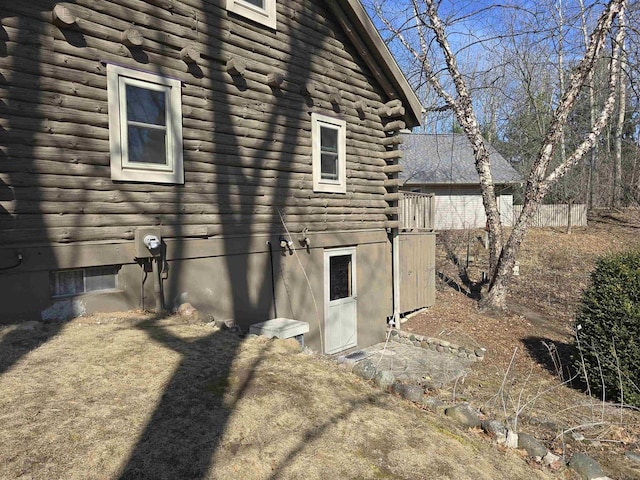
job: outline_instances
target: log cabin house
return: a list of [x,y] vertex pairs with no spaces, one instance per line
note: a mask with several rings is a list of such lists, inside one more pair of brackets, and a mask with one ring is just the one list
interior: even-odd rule
[[[284,317],[308,322],[310,329],[304,340],[313,348],[331,353],[382,341],[388,319],[399,315],[398,212],[399,130],[419,125],[422,107],[358,0],[69,0],[3,1],[0,22],[2,111],[0,189],[0,289],[3,298],[0,322],[58,319],[84,313],[142,308],[171,310],[188,302],[203,315],[234,322],[242,328],[271,318]],[[433,232],[419,231],[425,249],[433,251]]]

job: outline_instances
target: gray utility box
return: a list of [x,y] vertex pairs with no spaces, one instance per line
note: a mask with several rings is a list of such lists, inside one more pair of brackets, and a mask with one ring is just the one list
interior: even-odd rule
[[284,339],[285,338],[294,338],[299,342],[301,346],[304,346],[304,339],[303,335],[309,331],[309,323],[281,317],[277,318],[255,324],[250,326],[250,334],[263,335],[271,338],[275,337]]
[[160,248],[150,250],[144,242],[145,237],[149,235],[156,237],[161,243],[162,239],[161,232],[161,227],[142,227],[135,230],[134,238],[135,248],[135,258],[152,258],[160,255],[161,251]]

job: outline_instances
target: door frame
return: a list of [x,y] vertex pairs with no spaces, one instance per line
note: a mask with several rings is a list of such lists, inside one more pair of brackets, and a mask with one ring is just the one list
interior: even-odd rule
[[[324,279],[323,283],[324,289],[324,335],[325,353],[329,354],[334,353],[357,346],[358,313],[357,304],[358,297],[357,292],[356,246],[342,247],[327,249],[324,250]],[[327,350],[329,310],[331,302],[330,297],[330,258],[334,256],[341,256],[344,255],[351,255],[351,296],[344,299],[333,301],[335,306],[350,301],[355,302],[354,313],[354,329],[353,342],[349,343],[337,350],[335,349]]]

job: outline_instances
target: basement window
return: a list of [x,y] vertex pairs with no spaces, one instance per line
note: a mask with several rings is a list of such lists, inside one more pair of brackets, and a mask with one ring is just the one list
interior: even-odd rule
[[52,298],[78,295],[93,292],[111,291],[117,289],[117,277],[119,266],[107,266],[105,267],[92,267],[79,269],[65,270],[59,270],[50,273],[50,289]]
[[313,191],[320,192],[346,193],[346,121],[313,113],[312,118],[312,155]]
[[228,11],[237,14],[255,22],[276,30],[276,0],[227,0],[226,7]]
[[111,171],[111,179],[116,180],[142,182],[184,184],[183,163],[181,93],[181,84],[178,80],[107,64],[107,82]]

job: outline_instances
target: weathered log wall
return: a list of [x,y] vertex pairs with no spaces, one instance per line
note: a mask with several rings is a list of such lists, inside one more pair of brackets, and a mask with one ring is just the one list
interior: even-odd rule
[[[0,177],[5,193],[1,198],[0,245],[130,240],[136,226],[162,225],[168,235],[204,237],[228,234],[236,235],[281,230],[280,213],[293,229],[317,231],[380,229],[389,226],[390,203],[396,200],[386,192],[395,192],[395,141],[387,138],[402,125],[396,119],[405,111],[399,103],[388,103],[374,77],[341,30],[338,19],[322,3],[299,0],[278,1],[278,26],[276,32],[227,13],[222,0],[143,1],[139,0],[79,0],[65,3],[54,15],[55,1],[36,0],[27,2],[5,2],[1,22],[5,55],[0,57],[1,93],[4,102],[0,119],[2,159]],[[105,61],[178,79],[183,82],[182,93],[185,185],[115,183],[110,179],[108,117]],[[347,194],[314,193],[311,185],[311,112],[334,115],[347,121]],[[233,60],[243,68],[227,69]]]

